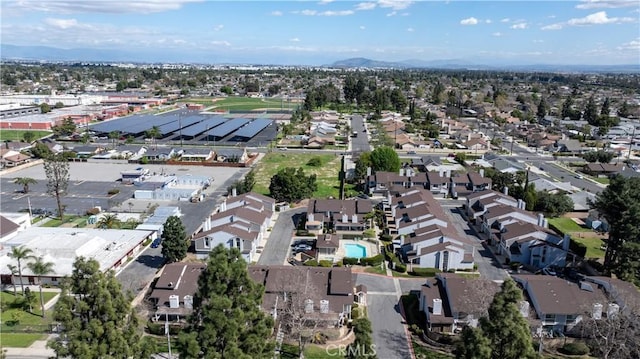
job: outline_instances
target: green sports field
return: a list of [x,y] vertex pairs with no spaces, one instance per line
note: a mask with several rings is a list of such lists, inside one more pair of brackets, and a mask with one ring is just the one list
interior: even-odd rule
[[243,111],[266,110],[279,110],[297,107],[297,103],[289,102],[278,99],[261,98],[239,97],[227,97],[225,98],[210,99],[200,98],[195,98],[184,100],[187,102],[199,103],[205,105],[208,109],[228,111]]
[[9,141],[21,141],[23,138],[25,132],[31,132],[35,135],[34,139],[39,139],[46,136],[51,134],[51,131],[27,130],[12,130],[2,129],[0,132],[0,142]]

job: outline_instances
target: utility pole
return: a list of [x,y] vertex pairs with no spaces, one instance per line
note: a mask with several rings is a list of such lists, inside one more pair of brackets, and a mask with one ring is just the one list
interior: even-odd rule
[[630,139],[629,144],[629,149],[627,157],[627,161],[629,161],[631,155],[633,142],[635,137],[636,129],[635,123],[633,126],[633,132]]
[[513,147],[515,140],[515,139],[512,135],[510,150],[510,155],[513,156]]

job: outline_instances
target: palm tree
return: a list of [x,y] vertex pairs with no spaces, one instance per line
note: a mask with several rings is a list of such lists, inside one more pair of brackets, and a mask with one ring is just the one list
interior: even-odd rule
[[45,262],[42,257],[37,257],[34,262],[27,263],[27,266],[35,276],[37,276],[38,280],[40,295],[40,299],[42,311],[42,317],[45,318],[45,313],[43,293],[42,288],[41,277],[45,275],[53,272],[54,263],[50,262]]
[[108,133],[108,138],[111,139],[113,148],[117,147],[116,146],[116,141],[120,136],[120,135],[119,131],[112,131]]
[[106,214],[96,223],[96,227],[103,229],[107,229],[120,228],[120,227],[122,223],[120,219],[114,214]]
[[29,185],[37,183],[38,182],[34,179],[29,177],[22,177],[14,179],[14,183],[23,186],[23,193],[25,193],[25,194],[29,192]]
[[17,296],[16,290],[16,286],[15,281],[13,277],[18,273],[17,268],[16,266],[11,264],[7,264],[7,267],[10,271],[12,276],[12,280],[14,292],[14,296]]
[[24,287],[21,269],[22,269],[22,260],[30,259],[33,258],[32,250],[23,246],[19,246],[15,247],[12,247],[11,251],[8,256],[17,260],[18,268],[18,273],[20,280],[22,294],[24,295]]

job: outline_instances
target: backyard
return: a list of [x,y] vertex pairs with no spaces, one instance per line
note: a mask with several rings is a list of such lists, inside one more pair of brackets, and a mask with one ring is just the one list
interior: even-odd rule
[[[274,152],[268,154],[261,160],[256,169],[256,184],[253,191],[264,194],[269,194],[270,179],[274,175],[282,168],[291,167],[297,168],[302,167],[306,175],[315,174],[317,178],[317,191],[312,195],[316,198],[326,198],[331,197],[338,198],[339,194],[339,189],[338,170],[340,166],[340,157],[329,154],[286,153]],[[307,163],[313,158],[319,158],[319,166],[311,166]],[[353,188],[349,185],[345,185],[345,191],[349,191]]]
[[549,219],[549,224],[551,228],[563,234],[569,234],[573,242],[577,243],[585,247],[586,251],[584,255],[585,258],[593,258],[600,259],[604,258],[605,251],[604,248],[605,243],[603,240],[604,235],[598,233],[586,227],[583,227],[571,218],[562,217],[560,218],[553,218]]
[[[22,304],[22,297],[19,293],[17,297],[11,292],[0,292],[0,297],[2,308],[0,318],[2,322],[0,329],[0,341],[3,347],[28,347],[35,341],[45,337],[49,331],[49,325],[52,321],[51,316],[53,311],[48,309],[46,318],[42,318],[38,292],[34,292],[36,300],[32,304],[33,313],[25,309]],[[43,292],[44,301],[47,302],[57,295],[57,292]],[[21,289],[18,287],[18,294]]]

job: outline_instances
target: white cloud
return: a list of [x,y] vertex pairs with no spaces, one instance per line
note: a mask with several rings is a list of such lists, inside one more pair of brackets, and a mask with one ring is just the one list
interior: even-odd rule
[[273,16],[281,16],[283,15],[282,11],[272,11],[270,14]]
[[412,5],[414,1],[408,0],[379,0],[378,2],[378,6],[382,8],[390,8],[394,10],[402,10],[407,8]]
[[544,43],[544,40],[535,39],[531,41],[534,43]]
[[288,41],[293,42],[300,42],[300,39],[296,37],[294,38],[292,38]]
[[227,41],[221,41],[217,40],[215,41],[211,41],[211,44],[215,46],[223,46],[227,47],[232,45]]
[[215,25],[213,29],[213,30],[217,32],[217,31],[221,31],[224,27],[224,25],[220,24],[216,25]]
[[334,1],[335,0],[320,0],[319,3],[321,5],[325,5],[330,3]]
[[36,11],[63,14],[78,13],[141,13],[145,14],[176,10],[180,9],[184,4],[205,1],[203,0],[137,0],[133,1],[113,0],[77,1],[65,1],[51,0],[47,1],[37,0],[22,0],[7,4],[12,8],[27,11]]
[[500,20],[500,22],[505,23],[507,23],[511,21],[509,18],[504,18]]
[[625,43],[624,43],[616,48],[621,51],[629,50],[636,51],[640,51],[640,37],[635,40]]
[[512,29],[526,29],[528,26],[528,24],[524,22],[519,23],[515,24],[510,27]]
[[414,32],[415,30],[414,29],[410,27],[411,28],[407,28],[407,32]]
[[64,19],[48,18],[44,20],[44,22],[49,25],[60,29],[67,29],[71,28],[78,27],[78,23],[76,19]]
[[366,28],[366,27],[361,25],[360,27],[359,25],[359,29],[361,30],[365,30]]
[[397,13],[396,11],[392,11],[392,12],[386,14],[387,17],[391,17],[396,15]]
[[545,26],[542,27],[541,30],[561,30],[563,27],[563,25],[559,23],[555,23],[557,24],[553,24]]
[[605,11],[601,11],[585,16],[587,17],[570,19],[567,23],[574,26],[591,25],[595,25],[615,23],[631,22],[635,20],[632,18],[619,18],[615,17],[611,18],[608,17]]
[[292,12],[295,14],[299,14],[307,16],[344,16],[353,15],[354,11],[350,10],[334,11],[327,11],[319,12],[315,10],[314,10],[304,9],[306,10]]
[[356,4],[355,9],[356,10],[371,10],[377,7],[376,3],[372,2],[364,2]]
[[486,19],[485,22],[487,24],[491,24],[492,22],[492,20],[490,19]]
[[638,2],[635,0],[582,0],[580,4],[576,5],[576,8],[581,9],[609,8],[617,8],[637,6]]
[[317,14],[317,11],[313,10],[310,10],[306,9],[299,12],[293,12],[295,13],[299,13],[306,16],[313,16]]
[[501,37],[502,35],[502,33],[500,32],[496,32],[492,33],[492,36],[497,37]]
[[475,25],[479,22],[478,21],[476,18],[472,17],[461,20],[460,23],[462,25]]

